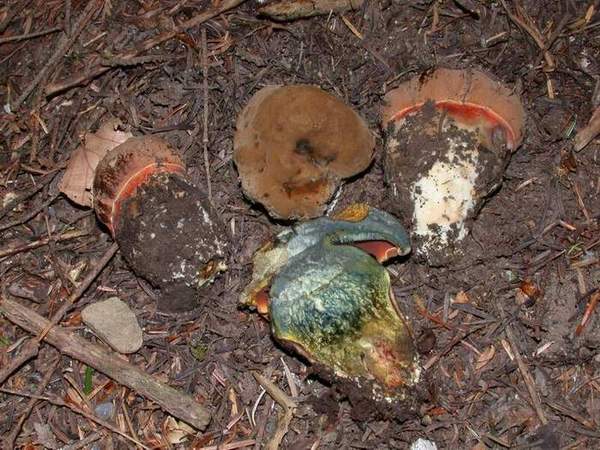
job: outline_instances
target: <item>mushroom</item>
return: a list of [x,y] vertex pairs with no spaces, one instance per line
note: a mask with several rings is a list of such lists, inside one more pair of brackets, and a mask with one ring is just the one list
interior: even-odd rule
[[380,264],[393,256],[406,255],[410,250],[408,236],[397,219],[383,211],[360,204],[353,206],[334,218],[321,217],[280,233],[275,241],[264,247],[255,254],[252,280],[241,295],[241,303],[252,306],[269,319],[273,336],[283,345],[294,350],[327,374],[333,373],[334,379],[349,383],[353,392],[360,389],[372,400],[390,402],[403,398],[407,391],[418,382],[420,371],[411,328],[394,297],[388,271]]
[[364,171],[371,163],[374,146],[374,138],[364,120],[352,109],[336,97],[314,86],[306,85],[267,86],[254,95],[238,117],[234,139],[234,160],[238,169],[243,190],[250,199],[263,205],[273,217],[281,219],[305,219],[320,216],[342,180]]
[[95,209],[99,218],[108,228],[117,242],[125,259],[136,273],[160,291],[159,306],[163,311],[172,312],[190,309],[196,306],[197,289],[214,278],[217,273],[225,268],[223,261],[225,257],[226,240],[220,220],[205,194],[188,180],[183,163],[166,142],[157,137],[149,136],[129,139],[109,152],[98,164],[95,175],[93,189]]
[[432,265],[443,265],[461,252],[461,242],[468,234],[470,223],[480,210],[484,199],[500,187],[504,171],[512,153],[519,147],[523,139],[525,112],[519,98],[512,90],[480,71],[467,70],[439,69],[412,79],[386,94],[382,117],[387,136],[384,165],[386,180],[390,188],[395,209],[409,216],[412,223],[413,245],[416,254],[422,257]]

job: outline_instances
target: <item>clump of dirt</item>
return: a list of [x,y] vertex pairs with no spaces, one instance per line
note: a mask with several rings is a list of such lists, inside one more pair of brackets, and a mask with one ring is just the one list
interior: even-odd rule
[[337,399],[336,405],[331,405],[331,400],[326,397],[318,408],[322,414],[329,414],[338,407],[340,401],[347,400],[351,406],[350,417],[359,422],[364,422],[378,420],[392,420],[400,423],[419,417],[424,405],[428,403],[431,399],[428,388],[429,384],[427,380],[421,380],[416,386],[403,388],[403,394],[394,398],[379,396],[380,388],[372,381],[365,378],[352,379],[338,376],[328,367],[321,364],[312,364],[311,373],[320,380],[332,386],[333,390],[328,393],[335,392]]
[[131,197],[124,202],[117,226],[116,238],[125,258],[135,272],[160,290],[159,308],[166,312],[177,312],[191,309],[197,306],[198,288],[213,278],[216,273],[224,269],[226,238],[223,232],[224,228],[215,211],[202,191],[179,175],[162,173],[154,176]]

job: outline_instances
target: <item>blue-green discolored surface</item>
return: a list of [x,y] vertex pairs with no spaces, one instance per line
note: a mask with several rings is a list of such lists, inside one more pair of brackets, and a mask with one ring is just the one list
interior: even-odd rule
[[[363,208],[363,216],[343,215],[349,220],[322,218],[307,222],[280,234],[276,243],[267,250],[258,254],[256,258],[268,258],[277,255],[278,260],[274,263],[261,261],[262,266],[268,266],[273,273],[264,275],[269,278],[269,314],[274,337],[291,345],[310,360],[328,366],[339,376],[373,380],[385,395],[392,395],[396,388],[416,384],[419,371],[410,328],[391,297],[389,273],[373,256],[356,246],[357,242],[385,242],[386,247],[396,249],[395,254],[404,255],[410,251],[407,234],[399,222],[391,215],[373,208]],[[255,279],[257,287],[266,285]]]

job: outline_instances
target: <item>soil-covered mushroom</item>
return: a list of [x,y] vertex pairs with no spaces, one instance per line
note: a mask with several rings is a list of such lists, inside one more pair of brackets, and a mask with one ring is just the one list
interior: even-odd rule
[[374,138],[364,120],[351,108],[336,97],[314,86],[306,85],[269,86],[262,89],[253,96],[238,118],[234,140],[234,159],[240,175],[243,190],[249,198],[264,205],[273,217],[284,219],[304,219],[320,216],[342,180],[364,171],[371,163],[374,146]]
[[269,317],[273,336],[282,344],[295,350],[317,366],[317,370],[325,371],[354,391],[361,390],[365,397],[376,402],[382,400],[391,411],[390,403],[407,400],[406,392],[418,382],[420,372],[411,329],[392,293],[388,271],[380,263],[393,256],[404,255],[410,251],[408,236],[396,218],[383,211],[363,205],[355,205],[334,219],[325,217],[306,222],[290,230],[280,233],[275,241],[257,252],[254,258],[253,279],[242,294],[241,303],[256,307],[259,312]]
[[383,120],[387,134],[385,164],[385,176],[391,191],[393,210],[408,216],[412,223],[413,247],[416,253],[433,265],[441,265],[450,261],[460,250],[461,242],[468,234],[470,221],[477,215],[485,198],[498,189],[512,152],[518,148],[523,138],[525,113],[519,97],[509,88],[482,72],[471,70],[439,69],[410,80],[387,94],[383,111]]
[[184,164],[166,142],[157,137],[142,137],[130,139],[110,151],[100,162],[96,170],[93,192],[96,212],[101,221],[106,224],[118,243],[124,257],[135,272],[160,290],[159,306],[163,311],[173,312],[190,309],[196,306],[198,294],[197,289],[214,278],[219,271],[224,269],[224,262],[227,240],[218,216],[205,194],[187,179]]

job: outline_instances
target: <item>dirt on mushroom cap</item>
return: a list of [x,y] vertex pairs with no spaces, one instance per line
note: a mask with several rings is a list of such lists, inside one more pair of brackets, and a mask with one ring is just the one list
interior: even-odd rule
[[477,119],[466,115],[463,108],[470,106],[478,111],[472,111],[473,115],[482,115],[492,123],[496,122],[505,129],[508,147],[514,151],[522,143],[525,119],[525,111],[518,96],[509,88],[491,78],[488,74],[475,70],[459,70],[440,68],[432,72],[412,79],[386,94],[385,99],[386,104],[382,112],[384,125],[398,120],[406,114],[419,108],[427,101],[431,101],[449,111],[451,115],[455,112],[453,106],[458,106],[461,110],[461,121]]
[[363,119],[340,99],[314,86],[304,85],[283,86],[268,86],[255,94],[238,118],[234,142],[234,159],[239,172],[244,192],[253,200],[263,204],[274,217],[288,219],[316,217],[321,214],[342,179],[355,175],[368,167],[373,156],[374,138]]

